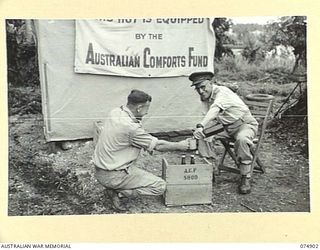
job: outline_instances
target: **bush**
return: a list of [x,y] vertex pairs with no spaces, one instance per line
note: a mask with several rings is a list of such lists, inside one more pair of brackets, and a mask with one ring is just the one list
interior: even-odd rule
[[260,66],[263,71],[270,72],[279,71],[277,72],[291,73],[293,68],[295,64],[295,59],[291,57],[283,57],[279,56],[277,57],[266,57],[264,61],[260,64]]
[[39,85],[39,76],[37,56],[37,51],[35,43],[31,42],[26,39],[26,26],[25,21],[21,20],[6,20],[6,24],[7,30],[6,35],[7,47],[7,57],[8,83],[14,86],[30,86]]
[[270,81],[278,83],[287,83],[289,79],[285,80],[285,79],[291,72],[295,62],[294,59],[279,57],[267,57],[263,60],[260,60],[254,63],[251,63],[246,59],[240,55],[238,55],[233,57],[229,56],[225,56],[215,62],[215,70],[217,74],[218,78],[230,80],[237,80],[250,81],[259,80],[265,78],[269,78]]
[[31,87],[14,87],[9,84],[8,93],[8,109],[9,115],[13,115],[20,114],[18,115],[31,114],[35,114],[40,113],[42,112],[41,99],[40,89],[39,88]]
[[220,77],[225,78],[229,78],[229,80],[256,80],[263,76],[264,72],[262,72],[261,68],[255,64],[251,64],[245,59],[241,56],[229,57],[231,56],[225,56],[220,60],[215,63],[216,70]]

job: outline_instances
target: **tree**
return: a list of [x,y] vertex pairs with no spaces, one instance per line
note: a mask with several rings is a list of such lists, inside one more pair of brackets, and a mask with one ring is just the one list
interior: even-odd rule
[[15,86],[30,85],[39,85],[39,77],[36,45],[33,39],[33,35],[31,29],[31,20],[13,19],[7,19],[6,22],[6,27],[7,53],[8,75],[8,83]]
[[243,57],[247,59],[249,63],[253,63],[257,61],[257,59],[263,60],[265,57],[265,52],[263,48],[264,47],[259,38],[259,35],[256,35],[252,32],[248,32],[248,31],[242,34],[242,42],[244,45],[245,46],[244,49],[241,54],[242,54]]
[[[307,54],[306,53],[306,39],[307,25],[305,16],[292,16],[288,17],[284,17],[280,18],[280,20],[269,25],[268,28],[271,34],[270,41],[270,49],[274,48],[279,45],[289,47],[289,46],[293,48],[293,52],[295,56],[295,64],[292,70],[292,77],[295,81],[299,81],[301,82],[306,81]],[[296,104],[285,112],[285,114],[289,114],[300,115],[300,117],[306,117],[307,111],[307,96],[306,85],[304,85],[304,91]]]
[[220,59],[225,55],[229,55],[233,56],[233,53],[231,49],[224,46],[224,44],[227,44],[232,43],[232,40],[228,37],[226,33],[230,28],[232,24],[231,20],[226,18],[215,18],[212,24],[213,28],[215,32],[216,39],[215,56],[216,59]]
[[296,72],[299,65],[306,68],[306,25],[306,16],[291,16],[289,17],[281,17],[280,20],[270,24],[267,27],[268,33],[270,34],[269,41],[269,50],[275,49],[274,48],[279,45],[282,45],[286,47],[293,47],[293,52],[296,59],[294,67],[292,72]]

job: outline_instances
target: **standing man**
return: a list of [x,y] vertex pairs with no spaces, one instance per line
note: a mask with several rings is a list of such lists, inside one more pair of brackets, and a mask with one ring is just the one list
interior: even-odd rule
[[218,86],[213,83],[213,78],[214,74],[211,72],[197,72],[190,75],[189,78],[199,95],[204,107],[206,113],[204,117],[196,126],[194,133],[194,137],[197,139],[204,139],[203,129],[215,120],[224,126],[225,132],[221,135],[235,140],[235,152],[240,168],[241,179],[239,187],[239,192],[242,194],[247,194],[251,192],[250,179],[251,169],[250,165],[252,161],[253,157],[250,151],[250,146],[257,132],[258,127],[258,123],[251,114],[249,109],[239,96],[225,86]]
[[99,183],[105,187],[107,195],[111,198],[113,208],[117,211],[124,211],[127,209],[121,204],[120,197],[135,197],[138,195],[162,195],[166,188],[166,184],[164,180],[135,166],[135,162],[142,150],[152,153],[153,150],[164,151],[169,151],[180,150],[185,151],[189,149],[189,140],[185,140],[178,142],[169,142],[164,140],[160,140],[146,132],[141,125],[141,120],[148,112],[152,97],[143,91],[137,90],[132,90],[127,99],[127,105],[112,110],[104,123],[104,128],[100,135],[95,149],[93,158],[96,170],[95,175]]

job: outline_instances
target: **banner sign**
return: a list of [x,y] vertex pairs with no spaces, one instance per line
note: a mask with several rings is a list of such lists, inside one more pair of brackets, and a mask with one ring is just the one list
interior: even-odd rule
[[186,76],[195,71],[213,71],[213,66],[215,42],[215,38],[212,26],[212,19],[206,18],[158,18],[154,19],[108,19],[86,20],[76,20],[75,73],[85,73],[140,77],[159,77]]

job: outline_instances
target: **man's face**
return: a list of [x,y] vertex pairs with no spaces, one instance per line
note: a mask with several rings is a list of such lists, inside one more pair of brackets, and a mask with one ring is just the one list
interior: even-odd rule
[[136,119],[141,120],[142,120],[143,116],[147,115],[148,114],[149,106],[150,108],[150,103],[149,101],[144,104],[138,105],[137,109],[136,118]]
[[200,95],[201,101],[205,101],[209,99],[212,93],[212,84],[210,80],[206,80],[200,83],[195,86],[195,89],[198,93]]

